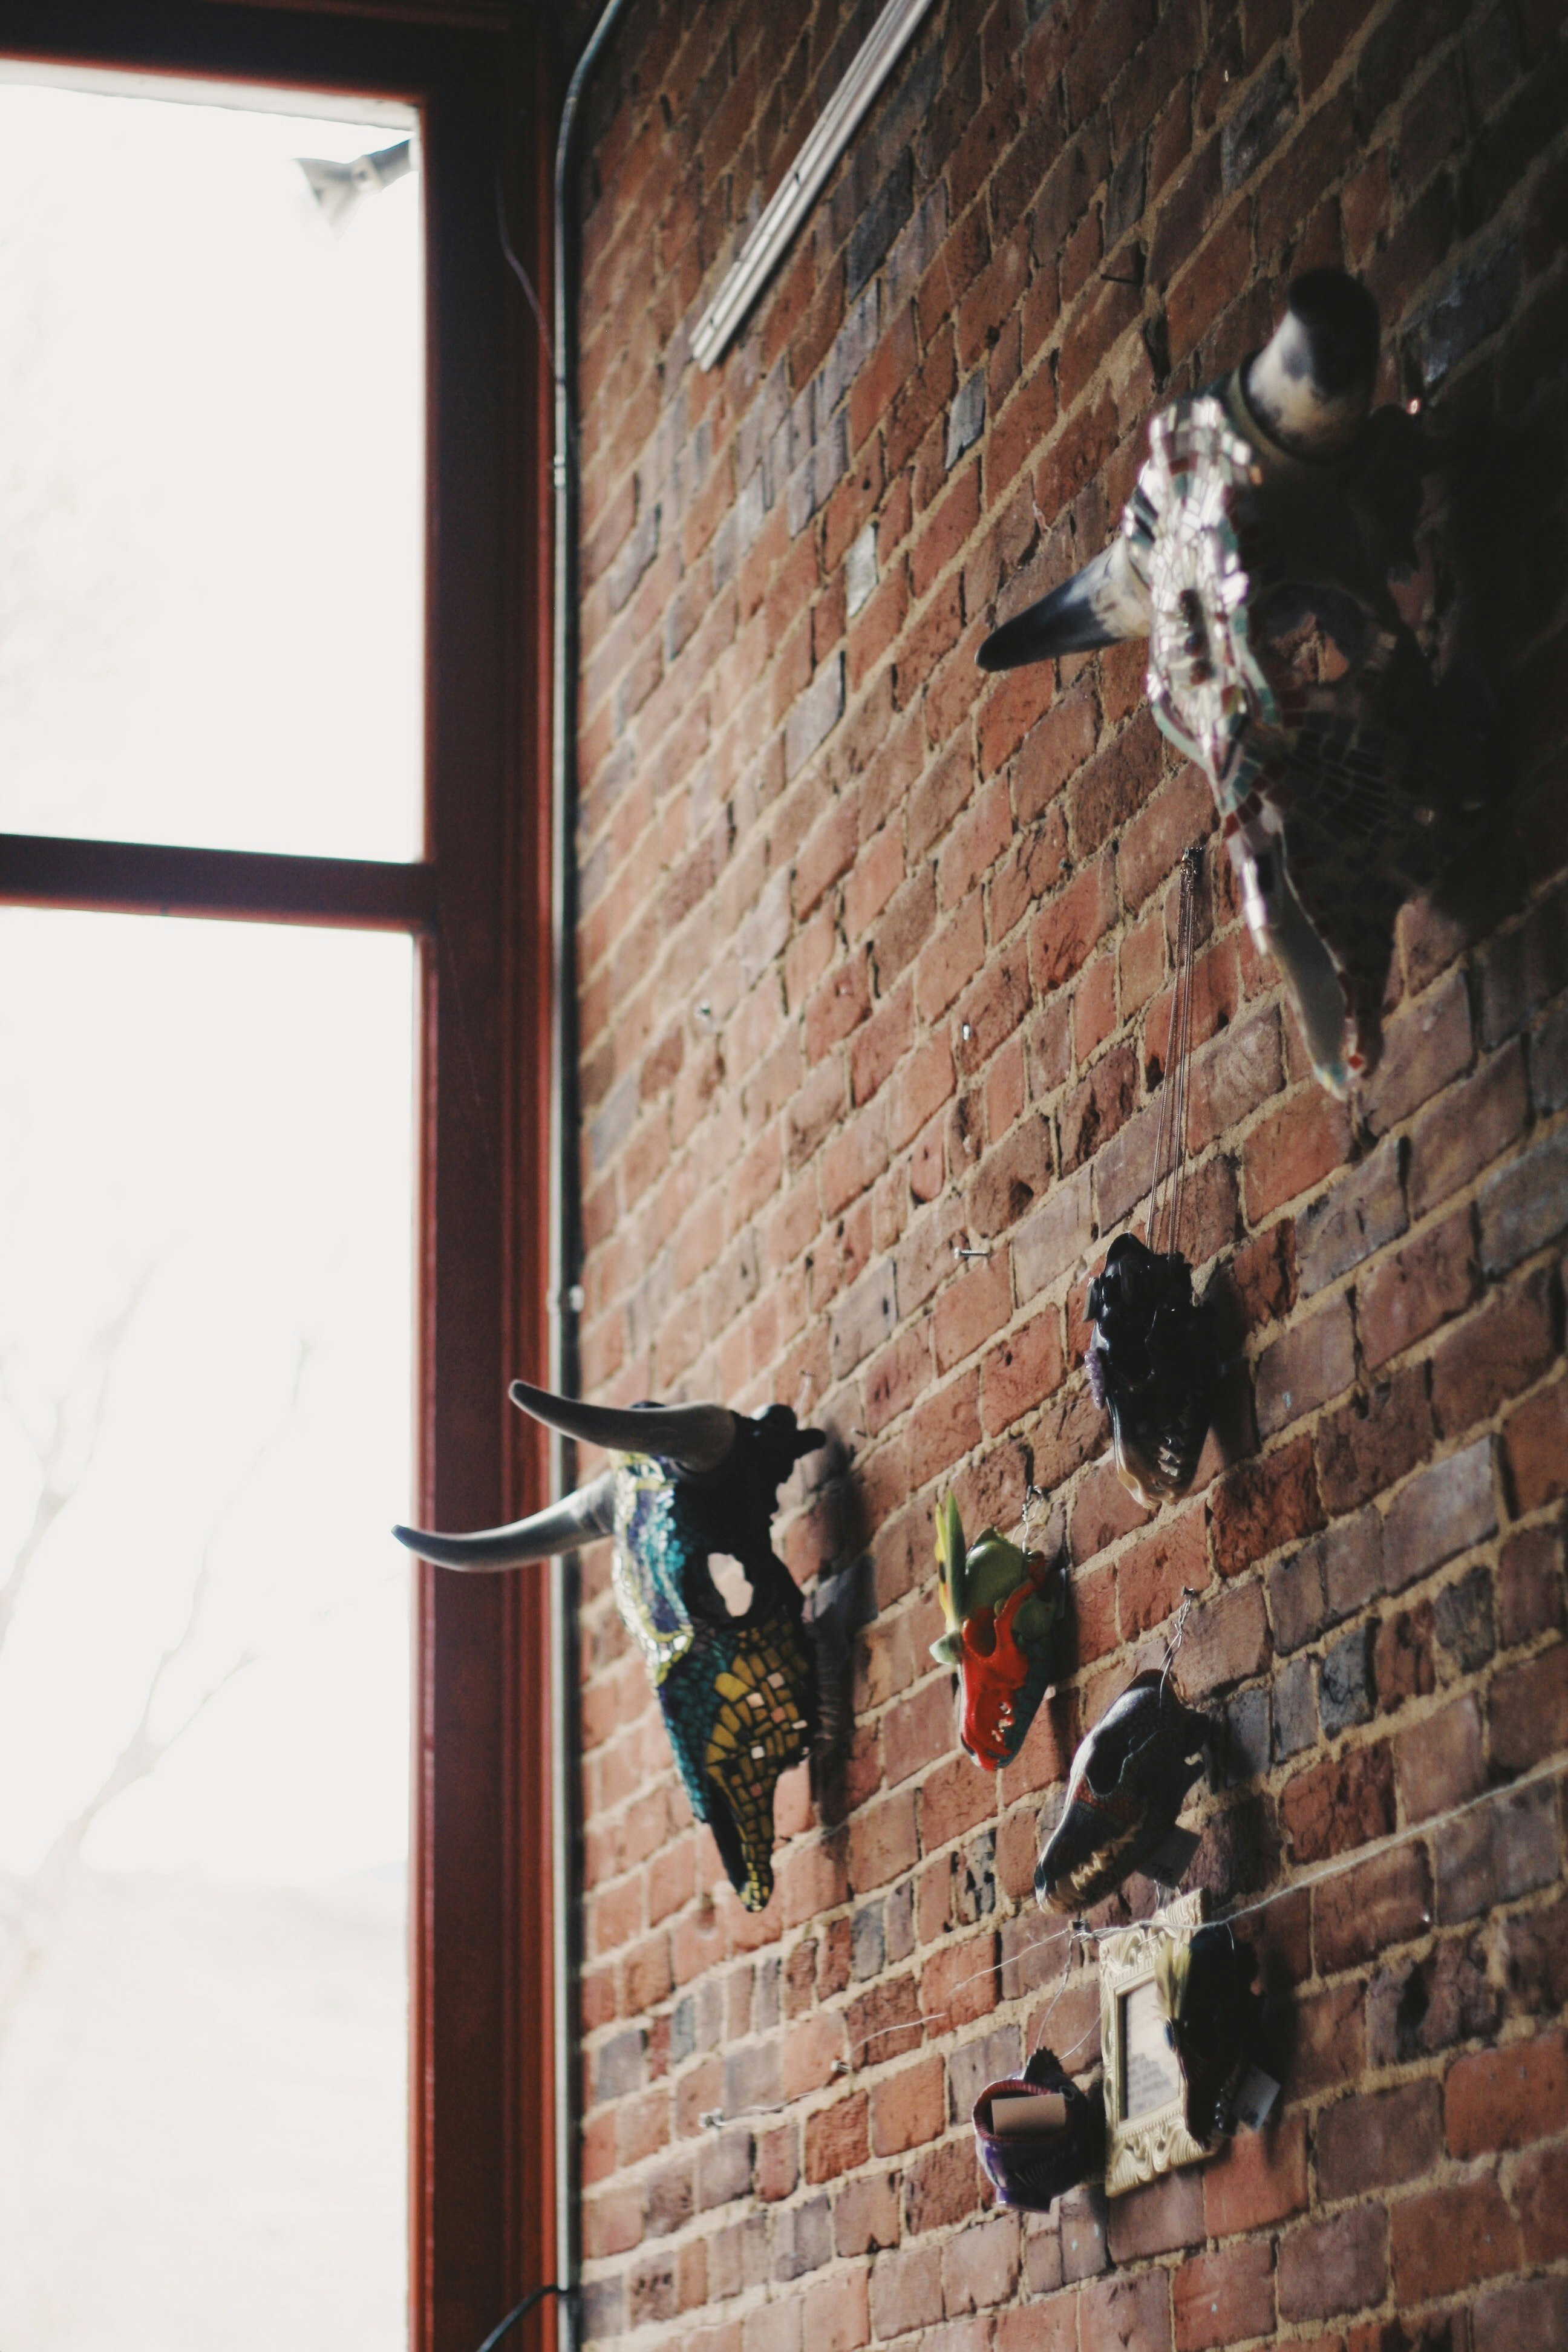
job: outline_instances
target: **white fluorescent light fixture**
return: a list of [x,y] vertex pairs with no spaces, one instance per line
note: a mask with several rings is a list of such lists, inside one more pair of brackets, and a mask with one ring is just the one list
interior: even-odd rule
[[0,57],[0,82],[71,89],[121,99],[137,98],[158,102],[191,104],[356,124],[379,125],[412,132],[417,130],[418,111],[407,103],[343,91],[270,87],[175,73],[89,67],[72,62]]
[[693,352],[702,369],[710,370],[723,353],[783,256],[822,187],[931,5],[931,0],[889,0],[805,142],[797,159],[763,211],[693,335]]
[[413,170],[412,141],[406,140],[384,150],[363,155],[347,163],[315,158],[296,158],[325,223],[335,234],[341,235],[363,199],[389,186]]

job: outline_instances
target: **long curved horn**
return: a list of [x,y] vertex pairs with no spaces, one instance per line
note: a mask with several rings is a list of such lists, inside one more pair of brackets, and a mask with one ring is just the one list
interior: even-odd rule
[[441,1535],[398,1526],[392,1530],[397,1539],[420,1557],[448,1568],[466,1570],[492,1571],[539,1560],[576,1549],[578,1544],[612,1532],[614,1521],[614,1473],[608,1471],[546,1509],[505,1527],[465,1535]]
[[1287,450],[1310,459],[1339,456],[1355,437],[1369,414],[1378,367],[1381,329],[1376,302],[1365,288],[1341,269],[1324,268],[1306,273],[1289,289],[1287,314],[1268,343],[1247,362],[1243,378],[1247,403],[1268,434]]
[[1125,540],[1119,531],[1110,547],[1061,585],[996,629],[979,646],[976,664],[987,671],[1006,669],[1073,652],[1093,650],[1149,631],[1150,611],[1147,596],[1133,570]]
[[736,1418],[727,1408],[712,1402],[681,1406],[640,1406],[626,1409],[606,1408],[561,1397],[515,1380],[508,1391],[512,1402],[545,1425],[572,1437],[614,1451],[658,1454],[694,1475],[718,1468],[735,1443]]

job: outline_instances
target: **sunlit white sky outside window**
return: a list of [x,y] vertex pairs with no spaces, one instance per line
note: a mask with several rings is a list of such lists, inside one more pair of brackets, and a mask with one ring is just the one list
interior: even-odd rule
[[[403,938],[0,909],[0,1588],[34,1518],[51,1445],[63,1502],[0,1635],[0,2337],[5,2352],[381,2352],[404,2341],[405,1978],[402,1900],[408,1805],[409,1565],[386,1531],[409,1503],[413,949]],[[414,129],[342,100],[334,120],[0,81],[0,829],[399,859],[420,850],[423,472],[421,247],[418,172],[363,205],[341,238],[324,233],[294,158],[351,158]],[[147,1769],[96,1804],[149,1700]]]

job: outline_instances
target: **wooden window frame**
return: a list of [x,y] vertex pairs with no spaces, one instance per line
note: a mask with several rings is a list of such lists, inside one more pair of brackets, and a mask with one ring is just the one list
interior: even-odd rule
[[[403,929],[416,937],[419,971],[416,1282],[416,1507],[428,1524],[468,1528],[513,1516],[543,1501],[548,1465],[542,1434],[504,1402],[510,1374],[546,1374],[550,1021],[550,375],[536,333],[506,275],[497,233],[497,185],[505,185],[510,238],[548,300],[552,102],[536,15],[484,0],[0,0],[0,54],[399,99],[420,110],[426,263],[426,836],[424,859],[409,866],[0,835],[0,902]],[[410,2343],[414,2352],[471,2352],[523,2293],[556,2275],[549,1590],[537,1572],[466,1578],[416,1566],[410,1886]],[[532,2345],[554,2340],[552,2304],[527,2323]]]

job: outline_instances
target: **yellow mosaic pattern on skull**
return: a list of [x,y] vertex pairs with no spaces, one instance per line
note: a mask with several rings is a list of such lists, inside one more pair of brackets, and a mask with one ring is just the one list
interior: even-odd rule
[[721,1704],[705,1750],[704,1769],[722,1792],[732,1814],[745,1859],[747,1882],[740,1899],[747,1910],[763,1909],[772,1894],[773,1798],[778,1777],[802,1755],[807,1726],[798,1694],[805,1687],[808,1664],[794,1630],[762,1628],[735,1657],[731,1669],[717,1675],[713,1687]]

